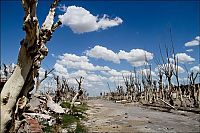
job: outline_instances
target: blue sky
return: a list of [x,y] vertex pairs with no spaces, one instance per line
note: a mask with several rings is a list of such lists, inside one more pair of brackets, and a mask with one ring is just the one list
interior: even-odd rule
[[[133,70],[133,65],[126,59],[120,59],[120,63],[115,63],[97,55],[94,58],[85,54],[86,50],[90,50],[98,45],[112,51],[116,54],[121,50],[129,52],[133,49],[142,49],[153,54],[153,59],[149,61],[152,63],[154,68],[156,67],[153,60],[160,57],[158,46],[160,44],[163,51],[165,45],[170,46],[170,40],[169,29],[171,28],[174,42],[175,52],[178,53],[184,53],[196,60],[192,63],[186,62],[184,63],[189,69],[199,64],[199,45],[193,46],[185,46],[185,43],[190,42],[199,36],[200,22],[199,14],[200,6],[200,2],[190,1],[186,2],[182,1],[170,2],[171,1],[162,2],[154,1],[156,2],[118,1],[111,1],[107,2],[103,1],[77,1],[75,2],[67,1],[60,2],[61,6],[65,5],[65,7],[71,6],[80,7],[90,12],[94,16],[98,16],[99,19],[103,17],[104,13],[108,15],[110,20],[114,20],[118,16],[123,22],[118,24],[117,26],[107,27],[106,28],[84,33],[74,33],[69,25],[65,25],[57,30],[54,34],[50,42],[47,43],[49,53],[42,63],[42,68],[47,69],[47,65],[50,68],[55,67],[55,65],[59,60],[58,56],[61,56],[66,53],[70,54],[74,54],[78,56],[86,56],[91,64],[101,66],[106,66],[117,71],[126,70]],[[24,33],[22,30],[22,25],[24,12],[20,2],[16,1],[1,1],[1,62],[8,64],[13,62],[16,63],[17,59],[18,50],[20,46],[19,42],[24,37]],[[49,9],[51,2],[47,1],[39,1],[37,11],[38,18],[41,25],[45,19]],[[77,67],[69,69],[68,64],[61,64],[68,69],[68,73],[78,71]],[[65,13],[57,9],[56,11],[57,17]],[[92,73],[97,75],[101,73],[101,71],[96,71]],[[193,49],[193,52],[187,52],[188,49]],[[140,66],[139,65],[138,70],[144,66]],[[56,55],[53,58],[52,54]],[[183,72],[182,75],[186,75]]]

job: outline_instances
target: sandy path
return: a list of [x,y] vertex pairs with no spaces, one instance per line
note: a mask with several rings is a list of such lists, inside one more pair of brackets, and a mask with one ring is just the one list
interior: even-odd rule
[[135,105],[132,103],[128,104],[124,104],[114,103],[112,101],[98,100],[90,100],[89,99],[88,104],[90,106],[90,110],[88,110],[88,119],[85,123],[89,130],[89,132],[163,132],[200,132],[200,115],[191,113],[183,112],[178,112],[172,113],[157,111],[145,108]]

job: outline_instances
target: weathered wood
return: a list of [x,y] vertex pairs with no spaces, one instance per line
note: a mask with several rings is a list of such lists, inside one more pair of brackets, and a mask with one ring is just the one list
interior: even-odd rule
[[55,9],[57,5],[59,0],[54,0],[54,2],[51,7],[42,28],[40,29],[38,20],[36,14],[37,0],[22,0],[22,5],[24,9],[25,14],[24,18],[23,29],[26,33],[26,35],[24,39],[19,43],[21,43],[21,47],[19,51],[18,60],[16,67],[12,75],[5,84],[2,90],[1,95],[1,132],[5,132],[10,129],[6,129],[6,124],[7,126],[9,122],[11,122],[13,111],[18,98],[21,96],[27,96],[27,93],[33,89],[34,82],[34,78],[37,76],[40,65],[45,56],[47,56],[48,50],[46,46],[45,45],[47,41],[49,41],[53,33],[61,24],[60,20],[55,24],[53,23],[55,11]]
[[52,97],[50,95],[46,95],[47,99],[47,107],[52,111],[56,113],[64,113],[65,112],[63,108],[52,100]]
[[77,100],[78,96],[81,96],[83,94],[83,90],[81,86],[84,78],[82,77],[80,77],[80,81],[79,82],[76,78],[76,80],[78,84],[78,91],[72,100],[70,107],[71,112],[72,110],[72,109],[76,100]]
[[167,102],[161,99],[159,100],[163,102],[172,108],[176,110],[176,108]]

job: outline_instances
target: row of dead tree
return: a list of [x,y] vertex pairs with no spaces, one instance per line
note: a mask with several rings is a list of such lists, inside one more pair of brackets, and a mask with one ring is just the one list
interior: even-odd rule
[[[34,93],[41,93],[39,92],[51,93],[53,95],[55,95],[55,102],[57,102],[57,103],[62,100],[70,100],[75,96],[77,92],[75,91],[77,90],[75,86],[69,84],[68,80],[67,79],[63,77],[61,78],[58,76],[54,74],[52,74],[54,79],[56,83],[56,88],[53,89],[56,91],[52,92],[53,88],[50,89],[50,88],[45,92],[45,91],[40,89],[43,82],[44,81],[49,77],[49,73],[50,75],[54,70],[54,68],[50,70],[49,71],[45,70],[44,75],[43,77],[38,74],[36,77],[36,81],[34,89],[35,89],[35,91]],[[1,77],[2,81],[7,81],[9,79],[13,72],[15,68],[16,67],[12,64],[9,65],[3,64],[1,71]],[[82,84],[84,78],[81,76],[80,75],[80,79],[75,78],[76,82],[77,82],[78,90],[82,90],[81,94],[85,94],[79,99],[83,99],[83,97],[87,97],[86,91],[83,91]],[[29,94],[30,94],[34,92],[30,92]],[[44,89],[43,87],[42,89]],[[3,85],[2,86],[3,88]]]
[[[136,101],[141,101],[154,104],[154,103],[158,103],[163,104],[163,100],[170,105],[173,106],[175,105],[183,107],[193,107],[198,108],[200,104],[200,83],[196,84],[196,80],[200,75],[200,71],[190,71],[184,66],[187,73],[187,83],[184,85],[180,84],[179,71],[179,59],[175,55],[173,44],[172,35],[171,40],[172,45],[171,48],[165,47],[166,59],[163,54],[160,47],[159,47],[161,59],[155,59],[155,63],[157,64],[158,73],[158,77],[153,78],[152,73],[152,65],[148,61],[145,54],[145,73],[143,70],[139,75],[135,67],[132,72],[130,72],[129,76],[125,76],[122,74],[125,86],[121,85],[116,85],[116,90],[112,92],[108,83],[108,87],[110,91],[109,93],[100,93],[101,96],[105,98],[110,99],[117,101],[119,100]],[[176,84],[172,84],[172,78],[175,77]],[[167,81],[167,85],[163,83],[165,77]],[[170,34],[171,36],[171,29]],[[172,55],[172,57],[169,56]]]

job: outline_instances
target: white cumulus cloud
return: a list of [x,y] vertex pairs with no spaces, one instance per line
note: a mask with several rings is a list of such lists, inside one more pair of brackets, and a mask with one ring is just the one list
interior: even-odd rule
[[105,47],[101,47],[103,46],[96,45],[95,47],[91,49],[86,51],[86,54],[87,56],[99,59],[102,59],[107,61],[111,61],[115,63],[120,63],[120,61],[118,55],[111,50],[110,50]]
[[57,63],[67,67],[68,68],[79,70],[95,71],[99,70],[100,72],[100,70],[105,71],[110,70],[110,68],[106,66],[98,66],[98,65],[96,66],[89,62],[89,60],[87,56],[78,56],[74,54],[70,54],[66,53],[67,54],[64,54],[58,57]]
[[58,76],[63,77],[67,77],[68,75],[67,67],[66,69],[62,64],[56,63],[54,66],[55,71],[54,74],[56,74]]
[[90,12],[82,7],[72,6],[67,7],[63,6],[61,7],[63,12],[64,9],[65,13],[62,15],[60,15],[58,16],[61,21],[65,26],[69,26],[74,33],[80,33],[96,31],[100,29],[104,30],[110,27],[117,26],[123,22],[121,18],[117,17],[116,17],[113,19],[108,18],[108,17],[109,16],[105,15],[101,18],[100,18],[97,16],[92,15]]
[[195,60],[195,59],[185,53],[178,53],[174,56],[179,59],[177,60],[181,63],[194,62]]
[[196,65],[198,66],[194,66],[189,70],[195,72],[200,72],[200,65]]
[[118,52],[118,55],[120,59],[124,59],[128,61],[131,65],[136,67],[144,65],[145,61],[145,55],[147,60],[152,60],[153,58],[153,53],[148,52],[142,49],[133,49],[129,52],[127,52],[123,50],[120,50],[119,54]]
[[100,29],[101,27],[103,30],[109,28],[110,27],[117,26],[123,22],[121,18],[117,17],[111,20],[111,18],[110,20],[108,16],[104,14],[103,18],[99,19],[98,25]]
[[113,51],[101,46],[97,45],[95,47],[91,49],[86,51],[86,56],[92,57],[95,58],[100,59],[100,58],[106,61],[111,61],[115,63],[120,63],[120,60],[125,60],[133,66],[138,67],[144,65],[145,61],[145,56],[148,61],[153,59],[153,53],[151,53],[142,49],[133,49],[129,52],[127,52],[123,50],[121,50],[117,53],[113,52]]
[[185,46],[196,46],[200,44],[200,36],[197,36],[195,39],[186,43],[185,42]]
[[185,51],[190,52],[194,51],[192,50],[194,49],[188,49]]

